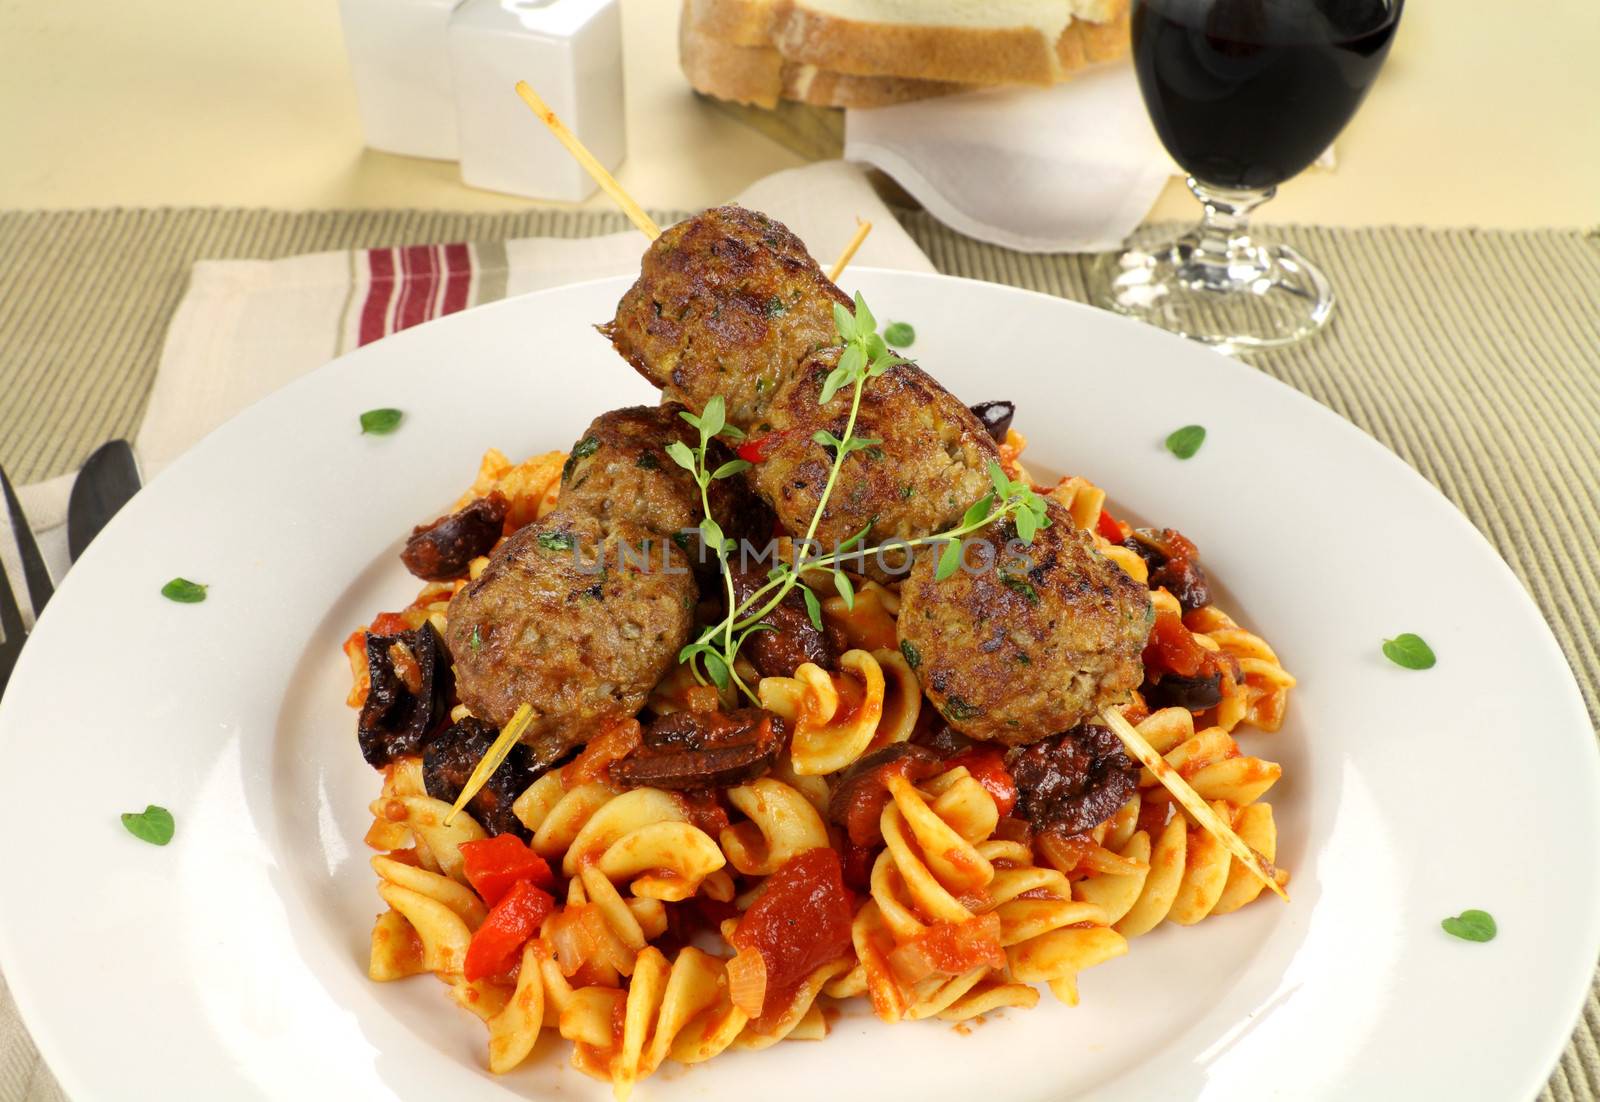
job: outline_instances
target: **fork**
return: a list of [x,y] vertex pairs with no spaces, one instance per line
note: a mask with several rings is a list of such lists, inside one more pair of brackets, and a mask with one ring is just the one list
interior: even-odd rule
[[[14,537],[22,563],[30,600],[36,619],[53,593],[53,585],[13,486],[4,471],[0,467],[0,487],[3,491]],[[4,688],[15,665],[26,637],[21,612],[4,568],[0,566],[0,651],[0,692]]]

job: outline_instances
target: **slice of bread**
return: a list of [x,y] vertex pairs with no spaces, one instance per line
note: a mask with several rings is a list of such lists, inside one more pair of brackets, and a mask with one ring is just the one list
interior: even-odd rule
[[703,35],[734,45],[745,46],[771,46],[780,0],[684,0],[684,19]]
[[1089,63],[1118,57],[1128,49],[1128,0],[788,0],[776,9],[771,42],[786,59],[844,73],[976,84],[1024,83],[1046,85],[1062,81]]
[[[706,91],[716,94],[717,72],[725,64],[746,78],[757,61],[731,54],[717,61],[715,45],[774,49],[785,64],[805,67],[775,78],[794,89],[815,87],[819,78],[834,98],[876,98],[888,103],[952,90],[952,86],[1019,83],[1047,85],[1067,78],[1083,67],[1127,52],[1129,0],[685,0],[684,21],[695,32],[695,62]],[[856,88],[843,77],[869,78],[875,83]],[[880,77],[915,83],[878,86]],[[795,97],[812,103],[815,93],[806,91]],[[774,63],[768,55],[762,62],[770,71]]]
[[[720,99],[771,109],[782,99],[823,107],[877,107],[964,90],[962,85],[889,76],[874,76],[839,73],[787,60],[771,45],[743,44],[706,31],[693,19],[693,9],[701,0],[688,0],[680,27],[680,65],[693,88]],[[712,0],[725,11],[732,6],[725,0]]]

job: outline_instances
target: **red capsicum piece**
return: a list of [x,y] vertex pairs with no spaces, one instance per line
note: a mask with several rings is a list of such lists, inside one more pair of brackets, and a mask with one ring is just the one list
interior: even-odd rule
[[734,448],[738,457],[753,464],[767,461],[781,444],[794,435],[797,430],[778,430],[747,439]]
[[509,971],[516,962],[521,949],[538,931],[544,920],[555,908],[553,896],[521,879],[493,906],[484,922],[472,936],[464,961],[463,974],[470,981],[501,975]]
[[518,881],[526,880],[539,887],[549,887],[553,882],[553,876],[547,862],[532,851],[515,835],[505,833],[490,838],[462,843],[459,847],[463,857],[463,871],[468,881],[485,903],[492,907],[504,897]]
[[1175,613],[1163,610],[1158,613],[1143,655],[1143,663],[1149,671],[1176,674],[1190,679],[1198,675],[1209,653],[1195,641],[1193,635]]
[[1106,510],[1102,509],[1099,515],[1096,526],[1097,532],[1109,541],[1115,544],[1121,544],[1131,535],[1131,529],[1115,518]]

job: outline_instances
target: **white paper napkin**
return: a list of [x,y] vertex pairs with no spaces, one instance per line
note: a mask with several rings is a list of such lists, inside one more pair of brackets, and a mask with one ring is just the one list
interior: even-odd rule
[[847,113],[845,158],[872,164],[887,172],[942,222],[967,235],[1015,249],[1032,252],[1098,251],[1116,248],[1145,217],[1175,169],[1149,122],[1131,64],[1120,62],[1096,68],[1052,88],[993,89]]

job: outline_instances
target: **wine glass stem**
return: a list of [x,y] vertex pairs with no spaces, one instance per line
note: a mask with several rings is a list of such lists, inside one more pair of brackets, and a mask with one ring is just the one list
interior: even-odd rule
[[1186,184],[1202,205],[1204,212],[1201,222],[1193,232],[1195,248],[1190,261],[1203,267],[1213,267],[1220,274],[1242,266],[1261,267],[1261,259],[1249,235],[1249,217],[1252,210],[1274,196],[1276,187],[1253,190],[1230,189],[1206,184],[1189,175]]

